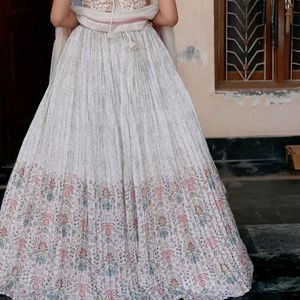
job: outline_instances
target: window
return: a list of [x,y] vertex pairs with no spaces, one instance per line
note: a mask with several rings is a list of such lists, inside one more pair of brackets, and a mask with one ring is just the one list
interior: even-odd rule
[[227,90],[279,88],[295,88],[300,87],[300,0],[214,0],[215,10],[215,56],[216,90]]

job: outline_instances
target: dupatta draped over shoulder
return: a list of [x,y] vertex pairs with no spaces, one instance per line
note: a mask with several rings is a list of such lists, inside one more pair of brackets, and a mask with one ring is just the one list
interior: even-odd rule
[[[93,30],[105,32],[108,32],[108,38],[112,38],[115,33],[143,29],[149,23],[148,21],[153,19],[159,11],[159,6],[156,0],[152,0],[150,5],[145,6],[145,7],[128,11],[119,11],[105,12],[76,5],[71,6],[72,11],[77,15],[78,22],[82,25]],[[50,81],[53,76],[59,59],[69,35],[66,28],[57,27],[56,30],[56,36],[53,48],[50,76]],[[173,28],[168,26],[156,26],[155,28],[170,54],[175,64],[176,62],[175,37]]]

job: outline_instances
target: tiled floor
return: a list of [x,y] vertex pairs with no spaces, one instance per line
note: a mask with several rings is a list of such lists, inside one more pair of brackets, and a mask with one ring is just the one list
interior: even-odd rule
[[[247,295],[234,299],[241,300],[292,300],[300,299],[300,172],[288,170],[283,162],[269,161],[240,161],[238,162],[217,163],[220,174],[227,188],[228,199],[236,219],[241,234],[255,267],[254,277],[252,290]],[[4,192],[0,190],[0,200]],[[0,300],[5,300],[6,298],[0,296]],[[1,184],[1,173],[0,175],[0,186]],[[2,180],[6,181],[4,176]]]

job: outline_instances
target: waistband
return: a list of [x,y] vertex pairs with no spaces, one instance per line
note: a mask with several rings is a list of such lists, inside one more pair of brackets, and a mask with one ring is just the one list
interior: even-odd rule
[[78,22],[85,27],[89,28],[96,31],[108,32],[111,36],[112,35],[117,32],[133,31],[142,30],[149,24],[149,20],[153,19],[159,10],[158,5],[153,4],[148,6],[130,11],[120,11],[104,12],[89,8],[72,6],[72,9],[77,16]]
[[113,35],[115,33],[121,32],[138,31],[143,30],[148,24],[149,26],[149,22],[147,19],[141,20],[132,20],[121,22],[112,22],[112,25],[108,22],[96,22],[92,20],[87,17],[81,16],[78,17],[78,22],[83,26],[92,30],[100,32],[109,32]]

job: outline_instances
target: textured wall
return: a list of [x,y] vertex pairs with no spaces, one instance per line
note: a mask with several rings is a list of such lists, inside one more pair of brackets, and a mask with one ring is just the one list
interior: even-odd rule
[[267,94],[255,95],[247,95],[224,93],[215,93],[214,88],[214,29],[213,0],[177,0],[180,16],[180,21],[176,28],[178,58],[179,62],[178,67],[180,73],[192,97],[200,119],[204,132],[207,137],[235,137],[258,136],[281,136],[300,135],[300,93],[294,92],[279,93],[275,91]]

